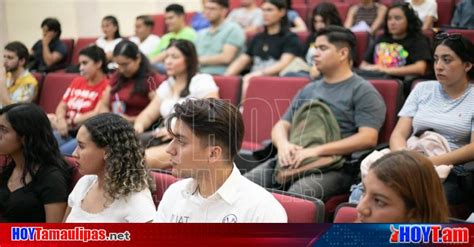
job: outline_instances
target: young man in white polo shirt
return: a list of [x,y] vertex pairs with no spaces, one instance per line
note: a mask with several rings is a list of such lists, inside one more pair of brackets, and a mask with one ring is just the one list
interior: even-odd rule
[[189,99],[182,103],[175,105],[174,111],[167,121],[168,131],[174,137],[166,150],[171,156],[171,163],[173,167],[173,175],[182,178],[188,178],[179,181],[169,187],[160,203],[154,222],[188,223],[193,222],[237,223],[252,222],[287,222],[287,217],[284,209],[274,197],[265,189],[243,177],[232,161],[241,147],[244,131],[242,116],[234,106],[222,100],[212,99]]

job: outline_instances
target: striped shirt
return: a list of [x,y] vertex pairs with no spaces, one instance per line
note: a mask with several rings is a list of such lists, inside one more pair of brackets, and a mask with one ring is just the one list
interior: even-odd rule
[[377,16],[378,10],[381,4],[375,3],[373,5],[367,8],[363,7],[360,3],[355,14],[354,20],[354,24],[356,24],[360,22],[361,21],[365,21],[370,27],[375,20]]
[[436,81],[427,81],[417,85],[409,96],[399,114],[399,117],[409,117],[413,118],[413,133],[417,133],[424,130],[430,129],[444,136],[447,140],[452,151],[470,143],[471,134],[474,132],[474,85],[470,84],[462,96],[455,99],[450,98],[444,91],[442,85]]

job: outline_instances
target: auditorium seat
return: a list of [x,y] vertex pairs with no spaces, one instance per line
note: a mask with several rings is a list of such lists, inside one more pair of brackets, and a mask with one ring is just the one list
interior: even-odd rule
[[35,103],[39,103],[39,93],[41,90],[44,77],[45,76],[41,73],[39,72],[32,72],[30,73],[34,76],[38,83],[37,95],[35,97],[33,101]]
[[[185,15],[185,20],[188,25],[190,25],[192,23],[192,19],[196,12],[186,12]],[[166,25],[165,28],[166,30]]]
[[159,203],[162,199],[164,193],[170,185],[177,181],[178,179],[170,174],[163,171],[152,171],[151,174],[153,177],[156,187],[155,191],[153,193],[153,199],[156,206],[158,207]]
[[[303,46],[301,47],[305,47],[307,40],[310,34],[310,32],[300,32],[296,33],[299,39],[300,43]],[[307,51],[304,51],[304,53],[305,55]]]
[[246,96],[241,105],[243,108],[243,115],[245,130],[243,149],[252,150],[259,148],[264,140],[270,139],[271,135],[271,130],[273,126],[281,117],[286,111],[296,93],[309,82],[309,78],[287,77],[253,77],[250,81]]
[[369,41],[370,36],[368,32],[354,32],[356,38],[357,46],[356,48],[357,54],[356,66],[354,67],[358,67],[361,62],[363,61],[366,50],[368,49]]
[[288,223],[323,223],[324,219],[324,204],[321,200],[311,197],[300,195],[293,194],[288,192],[280,191],[278,190],[268,189],[272,194],[284,208],[286,212],[288,219]]
[[357,204],[349,203],[342,203],[337,207],[334,218],[333,223],[354,223],[357,219]]
[[302,18],[305,23],[308,23],[308,13],[310,13],[309,8],[307,4],[297,4],[293,3],[292,5],[292,9],[298,13],[301,18]]
[[155,15],[150,15],[154,22],[155,23],[154,26],[152,33],[161,37],[162,36],[164,35],[166,30],[165,19],[163,14],[159,14]]
[[66,68],[71,62],[71,61],[74,49],[74,39],[66,38],[68,39],[61,39],[61,40],[65,45],[67,49],[67,53],[65,61]]
[[45,78],[39,96],[39,106],[47,113],[54,113],[65,91],[72,81],[79,74],[57,73],[48,73]]
[[79,54],[82,49],[90,45],[95,44],[95,43],[98,38],[99,37],[83,37],[77,39],[73,54],[71,64],[76,65],[80,64],[79,63]]
[[79,172],[78,167],[78,165],[77,160],[70,156],[66,156],[64,157],[69,166],[70,166],[72,170],[72,174],[71,183],[69,189],[70,193],[73,190],[76,184],[83,175]]
[[448,25],[450,25],[454,12],[455,8],[455,1],[453,0],[437,0],[438,15],[438,19],[434,24],[435,27],[440,27]]
[[228,100],[233,104],[236,106],[239,104],[240,95],[241,83],[241,78],[237,76],[213,76],[213,78],[219,88],[219,97],[222,99]]
[[452,34],[457,33],[462,35],[466,38],[469,39],[473,44],[474,42],[474,30],[472,29],[448,29],[447,32]]
[[384,123],[379,133],[378,143],[388,143],[392,132],[398,120],[398,112],[401,107],[403,103],[403,93],[402,91],[403,87],[401,81],[391,79],[393,80],[369,80],[372,84],[382,96],[385,103],[387,109]]

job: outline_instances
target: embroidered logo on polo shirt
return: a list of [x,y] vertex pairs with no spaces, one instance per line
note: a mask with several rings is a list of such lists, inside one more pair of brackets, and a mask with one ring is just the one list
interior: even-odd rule
[[230,214],[224,217],[222,222],[225,223],[237,223],[237,216],[233,214]]

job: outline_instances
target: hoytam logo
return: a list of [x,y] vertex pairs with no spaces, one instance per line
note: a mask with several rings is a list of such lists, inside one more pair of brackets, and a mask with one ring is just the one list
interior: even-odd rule
[[83,227],[77,227],[70,229],[45,229],[41,227],[11,227],[11,240],[14,241],[80,241],[84,242],[95,241],[130,241],[131,239],[130,233],[128,231],[120,232],[108,232],[104,229],[86,229]]
[[390,224],[391,235],[390,239],[390,243],[454,243],[469,243],[469,229],[466,227],[444,227],[440,225],[398,225],[398,227]]

